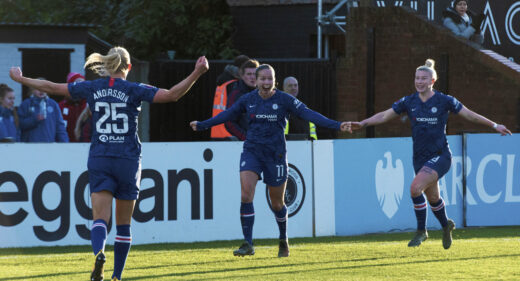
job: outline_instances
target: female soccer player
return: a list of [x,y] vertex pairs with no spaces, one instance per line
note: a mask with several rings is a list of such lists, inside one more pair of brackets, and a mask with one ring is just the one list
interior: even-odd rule
[[456,98],[442,93],[433,89],[433,85],[437,79],[437,74],[434,68],[434,60],[428,59],[424,65],[417,68],[415,76],[415,85],[417,92],[411,95],[402,98],[393,104],[392,108],[388,109],[360,122],[348,122],[347,126],[349,132],[367,127],[384,123],[406,112],[411,121],[413,146],[413,164],[416,175],[410,187],[411,194],[417,220],[417,232],[407,246],[416,247],[429,237],[426,228],[427,204],[424,194],[425,194],[435,215],[443,228],[443,249],[449,249],[452,243],[452,231],[455,227],[455,223],[447,217],[444,201],[440,196],[438,181],[449,169],[451,165],[451,152],[448,145],[446,135],[446,123],[450,112],[457,113],[469,121],[491,127],[503,135],[512,134],[504,125],[500,125],[470,110],[461,104]]
[[284,133],[288,113],[294,114],[306,120],[311,121],[320,126],[345,131],[347,122],[342,123],[327,118],[307,108],[302,102],[288,94],[275,89],[275,71],[270,65],[264,64],[256,68],[257,89],[244,95],[227,110],[212,118],[202,122],[192,121],[190,125],[194,131],[206,129],[229,120],[238,118],[242,113],[246,113],[249,125],[240,160],[241,204],[240,211],[242,228],[245,241],[240,248],[233,252],[235,256],[255,255],[252,238],[255,212],[254,214],[253,201],[257,182],[263,172],[264,182],[268,187],[271,203],[280,232],[279,252],[277,257],[285,257],[289,256],[287,233],[287,209],[284,203],[284,197],[287,179],[288,168],[286,154],[286,143]]
[[59,84],[44,80],[36,80],[22,76],[20,68],[12,67],[9,74],[14,81],[39,90],[68,97],[86,99],[91,110],[93,126],[88,166],[93,218],[91,233],[91,240],[94,254],[96,255],[94,268],[91,274],[91,280],[103,280],[103,271],[105,260],[104,249],[107,233],[107,224],[110,219],[113,197],[117,205],[115,213],[117,234],[114,246],[114,265],[113,280],[120,280],[129,250],[131,241],[130,224],[135,203],[139,192],[141,169],[141,146],[137,133],[137,118],[142,101],[158,103],[174,102],[178,100],[187,92],[200,76],[208,70],[208,63],[205,57],[200,57],[196,62],[194,71],[186,78],[168,90],[126,81],[127,75],[131,68],[129,52],[121,47],[113,47],[106,56],[93,52],[84,65],[103,77],[98,80]]

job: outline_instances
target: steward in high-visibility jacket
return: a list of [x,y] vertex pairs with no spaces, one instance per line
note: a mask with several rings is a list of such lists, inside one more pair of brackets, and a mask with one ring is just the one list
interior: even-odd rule
[[[226,110],[227,102],[227,97],[228,85],[239,81],[235,79],[234,80],[230,80],[222,84],[216,88],[214,99],[213,103],[212,116],[213,117],[217,115],[222,111]],[[218,125],[211,128],[211,139],[223,139],[228,138],[233,136],[226,130],[224,123]]]
[[[318,138],[317,139],[316,127],[314,123],[301,119],[297,117],[290,117],[287,121],[285,129],[285,135],[290,134],[305,134],[309,136],[309,140],[312,139],[317,140]],[[293,125],[290,130],[290,125],[288,124],[293,124]]]

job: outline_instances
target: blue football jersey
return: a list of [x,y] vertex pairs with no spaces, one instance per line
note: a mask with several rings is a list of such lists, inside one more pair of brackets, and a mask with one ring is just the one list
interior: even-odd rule
[[272,150],[285,152],[285,138],[284,131],[286,124],[286,120],[289,114],[295,114],[301,118],[312,122],[319,126],[339,130],[341,123],[330,119],[312,110],[308,109],[306,105],[294,97],[286,93],[279,90],[275,91],[274,95],[267,99],[263,99],[259,94],[257,89],[244,95],[227,110],[212,118],[205,121],[198,122],[197,129],[202,130],[229,120],[236,120],[242,113],[246,113],[248,125],[244,147],[249,147],[259,145],[270,147]]
[[68,88],[69,92],[73,98],[85,98],[92,113],[92,131],[90,153],[90,157],[100,156],[107,157],[114,157],[132,159],[138,159],[141,155],[141,145],[137,134],[138,116],[141,109],[141,105],[142,101],[152,102],[158,88],[151,86],[127,81],[123,79],[106,77],[91,81],[77,82],[68,84]]
[[426,161],[439,154],[445,149],[449,149],[446,136],[446,126],[448,118],[450,112],[457,113],[464,107],[456,98],[446,95],[436,90],[434,95],[425,102],[422,102],[418,92],[402,98],[393,104],[392,108],[398,114],[406,112],[411,122],[412,131],[413,149],[414,160],[421,161]]

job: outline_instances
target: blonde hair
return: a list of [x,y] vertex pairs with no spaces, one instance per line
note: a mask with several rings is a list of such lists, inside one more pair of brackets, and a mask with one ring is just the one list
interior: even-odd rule
[[111,48],[106,56],[96,53],[91,54],[87,59],[85,63],[84,68],[88,68],[100,76],[109,76],[114,74],[118,72],[127,72],[130,64],[130,56],[128,52],[125,48],[119,46]]
[[437,73],[435,69],[435,61],[432,59],[427,59],[425,63],[425,65],[420,66],[415,70],[418,71],[426,71],[430,73],[432,77],[436,82],[437,78]]

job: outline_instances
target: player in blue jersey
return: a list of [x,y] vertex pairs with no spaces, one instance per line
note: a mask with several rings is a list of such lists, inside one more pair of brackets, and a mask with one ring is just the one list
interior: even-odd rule
[[426,228],[427,205],[425,194],[433,212],[443,227],[443,247],[448,250],[452,243],[452,231],[455,227],[455,223],[447,217],[444,201],[440,196],[438,181],[449,169],[451,165],[451,152],[448,145],[446,135],[446,123],[450,112],[460,115],[467,120],[493,128],[502,135],[511,135],[511,133],[504,125],[500,125],[470,110],[461,104],[456,98],[442,93],[433,89],[433,85],[437,79],[437,74],[434,68],[434,60],[428,59],[425,65],[416,68],[415,85],[417,92],[401,99],[393,104],[392,108],[388,109],[360,122],[348,122],[347,126],[350,131],[384,123],[406,112],[411,121],[413,146],[413,164],[416,175],[410,187],[411,194],[417,221],[417,232],[407,246],[416,247],[429,237]]
[[190,125],[194,131],[204,130],[221,123],[238,118],[245,112],[248,119],[248,128],[240,160],[241,203],[240,214],[242,229],[245,241],[238,250],[233,251],[235,256],[255,255],[252,236],[255,213],[253,203],[256,184],[263,174],[263,181],[268,187],[271,204],[280,232],[278,257],[289,257],[289,249],[287,235],[287,209],[284,202],[284,198],[287,179],[288,166],[286,155],[286,143],[284,131],[288,114],[294,114],[306,120],[311,121],[320,126],[345,131],[347,122],[342,123],[327,118],[316,112],[309,109],[300,101],[294,97],[275,88],[275,70],[269,65],[263,64],[256,69],[257,89],[242,96],[231,107],[212,118],[202,122],[192,121]]
[[91,280],[103,280],[103,271],[105,260],[104,249],[107,233],[107,225],[110,220],[113,197],[116,203],[115,213],[117,234],[114,246],[114,272],[111,278],[120,281],[131,243],[130,223],[139,190],[141,170],[141,146],[137,133],[137,120],[142,101],[158,103],[174,102],[182,97],[202,74],[208,70],[208,63],[205,57],[200,57],[196,62],[194,71],[186,78],[168,90],[126,81],[127,75],[131,68],[129,52],[121,47],[113,47],[106,56],[96,53],[89,55],[84,68],[90,68],[103,78],[91,81],[58,84],[44,80],[39,80],[23,77],[20,68],[16,67],[11,68],[10,75],[12,79],[27,86],[46,92],[79,99],[86,99],[92,114],[92,122],[93,128],[88,163],[89,180],[92,204],[93,222],[91,230],[91,239],[95,260],[94,269],[91,274]]

